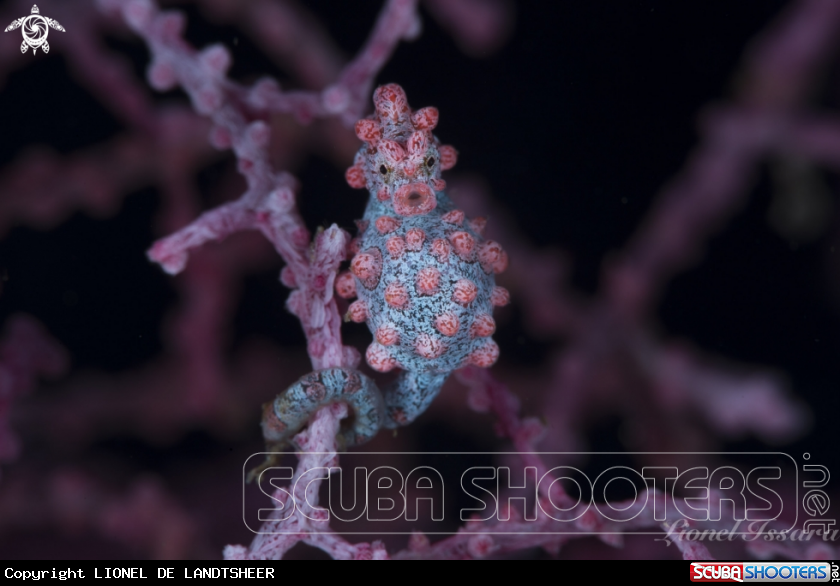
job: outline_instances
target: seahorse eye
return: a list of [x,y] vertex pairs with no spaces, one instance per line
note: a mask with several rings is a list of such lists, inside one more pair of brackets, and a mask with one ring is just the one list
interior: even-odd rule
[[387,175],[388,171],[387,167],[385,165],[381,165],[379,169],[380,173],[383,175]]
[[427,167],[432,168],[436,162],[434,157],[429,157],[426,161],[426,163]]

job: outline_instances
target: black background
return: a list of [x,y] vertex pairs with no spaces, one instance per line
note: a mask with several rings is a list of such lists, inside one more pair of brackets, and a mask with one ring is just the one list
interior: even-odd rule
[[[465,56],[432,18],[424,17],[424,33],[417,42],[402,44],[376,81],[402,84],[413,107],[436,105],[442,114],[436,134],[461,152],[457,170],[481,175],[535,244],[560,246],[573,258],[573,284],[583,292],[597,291],[603,257],[622,247],[651,207],[660,188],[680,169],[697,140],[696,121],[704,106],[729,98],[741,56],[751,39],[779,14],[785,1],[599,1],[553,2],[534,0],[516,3],[516,23],[510,40],[494,54],[481,59]],[[826,229],[809,241],[792,241],[773,230],[766,218],[774,190],[764,168],[746,206],[709,242],[704,259],[669,283],[655,317],[661,335],[688,339],[708,353],[741,363],[764,365],[788,375],[793,392],[811,405],[816,422],[810,435],[783,449],[796,456],[810,450],[814,461],[840,470],[840,458],[835,451],[840,355],[840,266],[831,246],[840,242],[840,223],[835,212]],[[175,295],[168,277],[147,262],[143,253],[156,236],[152,224],[159,198],[152,188],[127,195],[116,216],[99,219],[78,212],[58,228],[45,232],[18,226],[0,244],[0,268],[7,278],[0,300],[0,324],[10,314],[23,310],[39,318],[72,353],[75,368],[116,372],[142,365],[160,351],[159,324]],[[47,56],[27,57],[32,64],[8,77],[0,95],[0,164],[5,165],[30,145],[45,143],[65,154],[118,134],[121,125],[68,75],[62,55],[54,52]],[[248,278],[238,312],[234,342],[259,333],[285,345],[300,347],[304,341],[296,322],[283,308],[285,293],[273,270]],[[343,170],[314,155],[295,174],[302,180],[301,207],[310,228],[329,220],[347,226],[362,213],[364,197],[344,184]],[[305,1],[348,55],[354,54],[367,36],[380,2]],[[236,30],[209,24],[190,6],[187,38],[196,46],[221,41],[234,51],[234,77],[247,82],[264,73],[290,78],[255,52]],[[542,363],[547,347],[512,322],[499,335],[506,366],[531,368]],[[814,105],[836,107],[840,76],[827,75]],[[129,56],[141,72],[147,59],[143,45],[111,40],[111,46]],[[593,447],[614,448],[613,428],[608,423],[590,437]],[[824,171],[820,177],[836,193],[837,177]],[[183,440],[194,448],[211,439],[191,435]],[[727,449],[757,449],[762,445],[748,440]],[[176,91],[159,100],[182,99]],[[38,4],[47,15],[49,4]]]

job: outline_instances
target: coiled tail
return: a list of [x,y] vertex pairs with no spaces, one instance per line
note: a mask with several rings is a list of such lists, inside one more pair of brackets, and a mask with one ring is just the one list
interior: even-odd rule
[[311,416],[321,407],[337,401],[345,402],[350,408],[352,414],[343,421],[337,439],[339,450],[363,443],[371,439],[383,425],[383,404],[381,395],[373,381],[366,376],[354,370],[343,368],[330,368],[306,374],[273,401],[264,405],[262,425],[264,438],[270,448],[280,450],[305,426]]

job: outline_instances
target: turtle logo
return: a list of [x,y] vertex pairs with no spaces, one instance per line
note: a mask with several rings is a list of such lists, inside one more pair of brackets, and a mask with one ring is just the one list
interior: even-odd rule
[[8,32],[16,29],[22,26],[23,41],[20,52],[25,53],[30,46],[33,50],[34,55],[39,47],[43,49],[44,53],[49,53],[49,45],[47,41],[48,27],[50,27],[61,32],[65,32],[65,29],[55,20],[40,15],[37,5],[33,5],[30,16],[20,18],[14,21],[6,28],[4,32]]

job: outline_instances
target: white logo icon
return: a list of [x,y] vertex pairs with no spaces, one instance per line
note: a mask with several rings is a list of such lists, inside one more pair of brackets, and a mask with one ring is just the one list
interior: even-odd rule
[[39,47],[43,49],[44,53],[49,53],[49,45],[47,41],[48,27],[50,27],[61,32],[65,32],[65,29],[55,20],[40,15],[37,5],[33,5],[30,16],[20,18],[14,21],[6,28],[4,32],[8,32],[16,29],[22,26],[23,42],[21,46],[22,53],[25,53],[30,46],[33,50],[34,55]]

